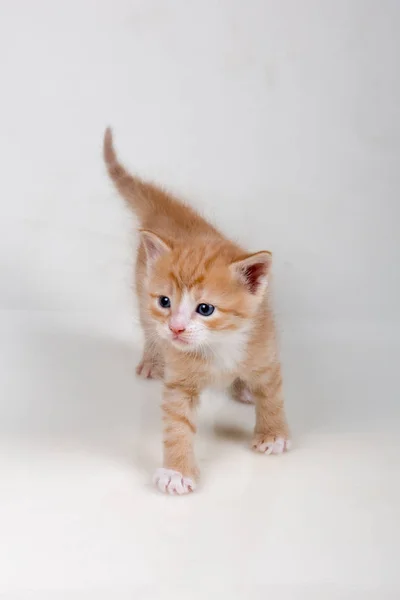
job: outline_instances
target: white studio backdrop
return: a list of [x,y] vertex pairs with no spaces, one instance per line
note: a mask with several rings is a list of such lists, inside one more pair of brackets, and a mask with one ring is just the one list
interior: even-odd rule
[[266,248],[275,252],[276,308],[282,322],[385,322],[398,317],[399,202],[400,96],[397,29],[400,9],[398,2],[303,0],[267,1],[131,1],[34,2],[19,0],[0,3],[1,85],[1,237],[1,277],[0,304],[2,309],[119,312],[130,307],[125,278],[129,253],[127,216],[107,182],[101,158],[101,141],[105,125],[113,125],[119,154],[130,168],[161,183],[185,197],[227,232],[254,250]]
[[[356,598],[343,592],[355,585],[362,598],[390,598],[384,591],[400,590],[398,567],[400,524],[398,364],[399,360],[400,252],[400,1],[394,0],[0,0],[0,592],[62,590],[132,590],[133,583],[152,585],[158,576],[163,581],[188,582],[190,598],[203,581],[213,591],[218,583],[239,581],[293,585],[296,593],[275,593],[278,598]],[[135,237],[133,220],[108,182],[100,153],[105,126],[112,125],[119,157],[130,169],[179,193],[228,234],[252,250],[268,249],[274,253],[274,303],[281,340],[288,414],[295,448],[279,462],[259,461],[247,448],[253,421],[252,410],[207,391],[199,416],[199,454],[204,480],[200,491],[178,505],[152,491],[149,480],[160,459],[159,386],[134,378],[140,338],[131,284]],[[330,583],[340,586],[339,596],[329,595]],[[41,594],[9,597],[55,598]]]

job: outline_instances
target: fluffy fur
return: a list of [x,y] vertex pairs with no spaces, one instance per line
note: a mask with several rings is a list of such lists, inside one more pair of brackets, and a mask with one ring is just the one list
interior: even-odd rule
[[[108,172],[118,191],[137,215],[141,227],[136,269],[136,285],[145,340],[143,357],[137,369],[138,374],[147,378],[163,378],[164,466],[156,472],[155,481],[160,490],[180,494],[194,490],[198,473],[193,448],[193,439],[196,432],[196,409],[201,391],[207,386],[218,384],[229,386],[234,397],[245,402],[256,402],[256,422],[252,445],[255,450],[265,453],[280,453],[289,448],[288,432],[283,403],[281,369],[277,354],[273,318],[268,303],[267,287],[272,255],[266,251],[250,254],[229,240],[190,207],[155,186],[129,174],[117,159],[113,146],[111,130],[107,129],[104,140],[104,157]],[[208,317],[200,313],[198,307],[204,305],[216,308]]]

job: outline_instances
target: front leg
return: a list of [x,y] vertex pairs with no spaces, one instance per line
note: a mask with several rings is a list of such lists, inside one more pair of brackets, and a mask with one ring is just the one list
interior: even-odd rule
[[198,474],[194,454],[193,446],[194,436],[196,432],[195,417],[195,410],[198,403],[199,394],[197,389],[183,381],[167,381],[164,386],[162,410],[163,414],[163,435],[164,465],[155,472],[154,482],[162,492],[168,492],[172,494],[184,494],[195,490],[195,480]]
[[162,352],[158,344],[155,340],[150,343],[149,333],[145,333],[145,342],[142,359],[136,368],[136,374],[145,379],[163,379],[164,367]]
[[259,374],[253,384],[253,393],[256,405],[256,424],[253,438],[252,447],[257,451],[268,454],[279,454],[290,448],[289,432],[285,414],[282,387],[282,383],[281,368],[279,362],[275,361]]

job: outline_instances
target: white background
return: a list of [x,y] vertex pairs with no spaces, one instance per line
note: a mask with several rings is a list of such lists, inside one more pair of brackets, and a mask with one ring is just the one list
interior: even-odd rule
[[[399,486],[398,395],[399,324],[400,56],[400,4],[394,0],[204,0],[1,1],[0,6],[0,268],[0,430],[2,437],[0,516],[0,590],[51,594],[58,590],[115,590],[143,589],[143,597],[158,597],[155,587],[195,585],[186,597],[193,597],[201,580],[214,589],[229,581],[248,598],[250,585],[275,585],[279,597],[325,597],[386,596],[398,589]],[[141,350],[130,284],[135,240],[132,220],[107,181],[100,155],[104,126],[113,125],[119,155],[133,171],[160,182],[180,194],[250,250],[270,249],[274,254],[275,305],[285,371],[288,411],[294,438],[294,453],[279,460],[253,456],[246,448],[253,420],[252,409],[235,405],[220,394],[207,394],[200,416],[199,455],[204,477],[198,495],[183,500],[160,497],[147,484],[160,459],[159,385],[136,382],[133,368]]]

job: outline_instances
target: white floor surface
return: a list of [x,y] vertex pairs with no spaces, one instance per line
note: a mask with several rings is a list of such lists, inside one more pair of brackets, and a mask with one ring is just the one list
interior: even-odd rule
[[398,598],[400,593],[400,554],[399,415],[395,373],[399,355],[398,330],[359,326],[288,328],[281,335],[285,370],[288,414],[293,431],[294,449],[284,457],[255,456],[248,447],[254,417],[252,407],[238,404],[219,393],[207,392],[200,408],[197,450],[202,472],[200,489],[188,497],[165,497],[151,486],[151,474],[161,461],[159,400],[161,384],[136,380],[133,367],[140,354],[140,336],[127,316],[4,311],[1,315],[1,392],[8,400],[1,441],[0,548],[0,589],[5,598],[221,598],[264,598],[273,593],[276,598]]

